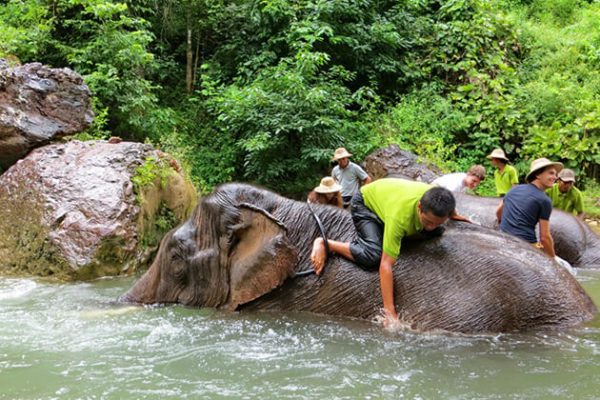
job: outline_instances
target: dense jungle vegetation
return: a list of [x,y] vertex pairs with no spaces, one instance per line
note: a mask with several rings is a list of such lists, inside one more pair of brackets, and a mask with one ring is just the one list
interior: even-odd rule
[[[485,156],[495,147],[502,146],[524,176],[532,159],[542,156],[561,161],[578,172],[590,198],[600,193],[597,182],[600,175],[600,1],[572,0],[127,0],[4,0],[0,2],[0,56],[19,63],[41,62],[54,67],[70,67],[83,75],[94,95],[95,125],[80,138],[106,138],[114,134],[128,140],[149,141],[183,160],[199,188],[205,191],[221,181],[240,180],[255,182],[289,195],[298,195],[313,187],[330,168],[329,160],[334,148],[344,145],[359,159],[376,148],[395,142],[447,170],[464,170],[473,163],[486,163]],[[494,184],[487,179],[483,193]]]

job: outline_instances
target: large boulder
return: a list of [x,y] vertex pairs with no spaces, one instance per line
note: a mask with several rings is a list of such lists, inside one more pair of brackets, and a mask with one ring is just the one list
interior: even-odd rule
[[125,142],[115,143],[104,141],[81,142],[73,141],[67,143],[49,145],[36,149],[0,176],[0,273],[52,276],[62,279],[90,279],[95,277],[131,273],[147,264],[160,240],[162,234],[187,217],[195,205],[196,195],[192,185],[184,178],[176,161],[169,156],[145,144]]
[[388,176],[402,178],[430,183],[443,174],[435,165],[422,163],[415,154],[401,149],[395,143],[387,147],[379,149],[367,156],[364,162],[365,169],[374,180]]
[[67,68],[56,69],[45,66],[37,62],[11,68],[6,62],[0,62],[0,172],[6,169],[33,149],[49,143],[51,140],[83,131],[91,125],[94,116],[91,105],[91,95],[81,76]]

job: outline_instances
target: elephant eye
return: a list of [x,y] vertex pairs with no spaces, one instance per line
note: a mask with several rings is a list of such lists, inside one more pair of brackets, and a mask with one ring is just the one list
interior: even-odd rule
[[172,277],[174,281],[178,284],[185,284],[188,279],[188,268],[186,265],[186,263],[182,257],[178,256],[176,259],[172,258],[171,267]]

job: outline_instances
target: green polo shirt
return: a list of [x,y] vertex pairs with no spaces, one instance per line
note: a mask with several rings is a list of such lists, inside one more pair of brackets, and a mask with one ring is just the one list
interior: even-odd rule
[[423,229],[418,216],[417,206],[423,194],[434,186],[423,183],[394,178],[383,178],[362,187],[361,191],[365,205],[377,215],[384,222],[383,250],[386,254],[394,258],[399,257],[402,238],[419,232]]
[[576,214],[576,215],[583,212],[583,197],[581,193],[577,188],[573,186],[564,194],[560,192],[558,183],[555,183],[552,187],[546,190],[546,194],[550,197],[552,201],[553,207],[558,208],[570,213]]
[[502,173],[499,169],[495,169],[494,175],[494,179],[496,190],[498,196],[504,195],[511,189],[514,184],[518,184],[518,175],[517,171],[513,166],[506,164]]

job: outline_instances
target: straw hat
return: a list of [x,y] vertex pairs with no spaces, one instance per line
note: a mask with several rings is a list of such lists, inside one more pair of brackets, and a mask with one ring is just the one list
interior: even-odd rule
[[532,174],[540,170],[549,166],[555,166],[557,171],[560,172],[563,168],[563,164],[559,162],[552,162],[546,158],[538,158],[531,163],[530,170],[526,177],[526,181],[529,182]]
[[503,150],[499,148],[495,149],[494,149],[491,154],[486,157],[489,159],[494,159],[492,158],[502,159],[508,161],[510,160],[506,157],[506,156]]
[[314,190],[315,192],[323,194],[339,192],[341,190],[341,186],[337,184],[333,178],[331,177],[324,177],[321,181],[319,186],[315,187]]
[[558,177],[558,178],[564,182],[575,182],[576,180],[574,171],[566,168],[559,172]]
[[336,161],[343,158],[348,158],[352,156],[352,154],[348,152],[347,151],[345,148],[341,147],[335,150],[334,155],[332,159],[334,161]]

